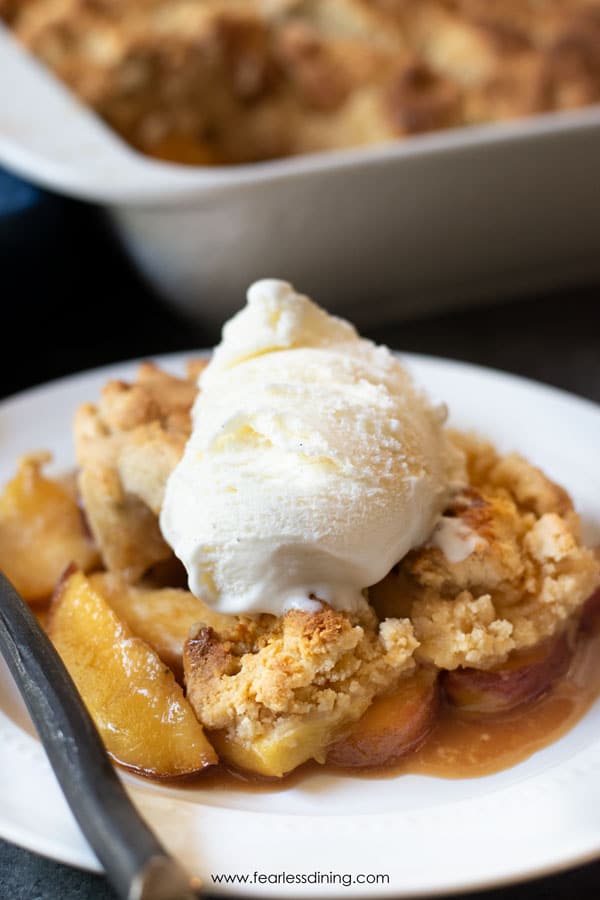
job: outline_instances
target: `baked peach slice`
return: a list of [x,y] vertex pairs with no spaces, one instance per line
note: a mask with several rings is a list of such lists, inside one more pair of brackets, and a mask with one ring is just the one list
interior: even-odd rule
[[406,677],[392,694],[377,697],[359,720],[351,726],[344,736],[331,746],[327,755],[327,764],[352,768],[374,768],[389,765],[422,744],[435,725],[439,703],[438,671],[423,668],[413,675]]
[[323,758],[323,749],[327,744],[332,728],[326,717],[321,716],[300,717],[296,720],[283,721],[263,735],[246,742],[237,738],[233,738],[223,731],[210,732],[210,737],[222,761],[242,774],[273,780],[281,778],[311,759]]
[[209,608],[189,591],[178,588],[158,588],[143,584],[134,586],[129,584],[118,573],[98,572],[89,577],[90,584],[103,596],[120,619],[130,628],[134,635],[143,639],[155,650],[158,655],[174,672],[180,682],[183,678],[183,648],[193,625],[202,622],[217,628],[229,625],[225,617]]
[[463,711],[481,714],[497,714],[511,710],[543,694],[555,680],[568,669],[572,656],[572,651],[567,635],[561,634],[526,650],[514,652],[505,663],[488,670],[481,670],[473,668],[459,668],[443,673],[443,684],[448,700]]
[[23,457],[20,461],[17,473],[8,483],[0,497],[0,568],[27,602],[36,603],[49,599],[61,575],[71,562],[86,571],[99,563],[98,552],[87,530],[73,490],[67,483],[46,477],[42,467],[51,460],[51,454],[42,452]]
[[53,600],[48,621],[48,633],[71,675],[99,730],[108,752],[117,763],[138,773],[160,778],[173,778],[195,774],[218,762],[217,756],[174,676],[147,643],[133,634],[81,571],[71,570],[64,577]]

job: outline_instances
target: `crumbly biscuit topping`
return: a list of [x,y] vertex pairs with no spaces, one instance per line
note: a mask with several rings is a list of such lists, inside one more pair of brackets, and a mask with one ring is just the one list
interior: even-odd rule
[[339,0],[192,0],[122,0],[0,0],[0,11],[19,39],[136,148],[156,156],[197,164],[236,163],[332,148],[376,143],[419,132],[530,115],[550,110],[580,107],[600,101],[600,3],[596,0]]
[[197,392],[196,381],[200,365],[196,360],[191,366],[187,378],[176,378],[148,362],[140,364],[135,382],[109,381],[104,387],[98,405],[84,404],[78,409],[74,424],[76,456],[80,470],[78,484],[89,525],[100,550],[104,564],[109,570],[120,571],[129,581],[137,581],[152,565],[172,557],[172,552],[160,533],[157,516],[161,506],[166,480],[182,454],[190,432],[190,409]]
[[331,734],[338,726],[358,720],[376,695],[395,686],[401,676],[415,668],[413,653],[417,645],[411,623],[405,619],[388,619],[380,624],[366,603],[359,617],[325,608],[312,614],[293,609],[283,617],[263,616],[253,620],[241,619],[229,634],[219,634],[212,628],[200,624],[187,645],[184,660],[188,696],[202,724],[209,730],[226,730],[234,740],[248,745],[265,733],[276,728],[288,730],[303,722],[326,717]]
[[446,514],[459,519],[479,538],[466,558],[451,563],[437,546],[426,546],[408,555],[384,583],[371,591],[374,604],[387,613],[409,615],[420,645],[415,653],[420,660],[447,669],[465,666],[487,669],[503,662],[512,651],[528,648],[561,631],[600,582],[599,564],[592,551],[582,546],[579,540],[579,522],[567,493],[516,453],[500,458],[491,445],[463,434],[454,437],[467,453],[471,489],[457,498]]

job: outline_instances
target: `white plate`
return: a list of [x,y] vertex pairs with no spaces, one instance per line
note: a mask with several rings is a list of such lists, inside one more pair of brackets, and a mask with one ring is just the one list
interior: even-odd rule
[[[517,766],[492,776],[457,781],[411,775],[390,779],[356,779],[315,774],[294,788],[274,793],[190,790],[156,786],[124,774],[123,779],[135,802],[170,850],[204,881],[208,891],[251,895],[399,897],[450,892],[500,884],[551,872],[600,856],[600,701],[569,734]],[[449,403],[454,426],[476,429],[491,438],[502,450],[518,449],[570,489],[585,524],[587,542],[600,543],[600,476],[597,453],[600,442],[600,408],[569,394],[498,372],[443,360],[408,355],[403,358],[430,394]],[[71,816],[6,670],[0,674],[0,835],[56,860],[95,871],[100,868]],[[107,377],[130,378],[136,364],[128,363],[78,375],[26,392],[0,405],[0,483],[11,475],[18,453],[44,447],[54,451],[58,469],[73,464],[70,429],[73,412],[78,403],[94,399]],[[214,884],[210,874],[249,875],[246,885]],[[184,356],[169,356],[158,361],[177,372]],[[281,872],[304,879],[304,883],[272,883]],[[389,883],[360,883],[359,876],[389,875]],[[272,876],[264,885],[253,873]]]

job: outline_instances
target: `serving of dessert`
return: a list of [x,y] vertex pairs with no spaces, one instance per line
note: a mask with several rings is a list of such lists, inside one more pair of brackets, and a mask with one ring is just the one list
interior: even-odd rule
[[145,361],[132,382],[109,380],[98,397],[74,410],[75,471],[54,479],[44,474],[48,453],[26,455],[0,497],[0,567],[35,609],[70,671],[114,760],[137,773],[163,779],[196,776],[207,787],[226,771],[243,778],[280,779],[312,762],[334,771],[479,775],[513,764],[558,737],[579,719],[600,690],[596,613],[600,605],[600,562],[581,540],[578,516],[566,491],[518,453],[500,454],[484,437],[447,428],[447,410],[423,394],[394,353],[359,336],[351,324],[330,315],[283,281],[265,280],[251,285],[246,306],[225,325],[221,342],[208,359],[192,360],[181,378]]
[[596,0],[330,0],[157,0],[151,2],[96,0],[0,0],[0,14],[17,39],[49,68],[131,145],[154,157],[192,164],[234,164],[331,149],[394,141],[413,134],[531,116],[543,112],[588,106],[600,102],[600,3]]

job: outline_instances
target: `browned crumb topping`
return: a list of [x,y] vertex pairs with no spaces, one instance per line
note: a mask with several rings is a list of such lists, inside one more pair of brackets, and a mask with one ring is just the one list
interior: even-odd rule
[[[226,730],[234,741],[247,745],[269,732],[311,727],[315,721],[326,722],[329,737],[339,725],[358,720],[375,695],[394,686],[402,675],[414,668],[413,652],[417,644],[409,620],[389,619],[380,624],[366,603],[360,615],[352,617],[327,607],[313,614],[293,610],[281,618],[263,616],[256,620],[240,620],[237,630],[219,634],[211,627],[200,624],[185,648],[184,665],[188,696],[202,724],[209,730]],[[324,737],[320,747],[325,748],[328,742]]]
[[0,11],[19,39],[129,142],[151,155],[197,164],[236,163],[317,150],[375,143],[414,133],[583,106],[600,102],[600,0],[269,0],[121,0],[0,0]]
[[166,480],[181,456],[191,429],[190,409],[197,391],[195,380],[199,370],[198,363],[193,363],[187,379],[176,378],[148,362],[140,366],[134,384],[111,380],[104,388],[98,405],[85,404],[78,409],[74,425],[77,462],[80,468],[78,484],[87,519],[107,569],[121,572],[129,581],[137,581],[152,565],[172,557],[172,552],[161,535],[157,518],[162,502]]
[[371,592],[385,613],[409,615],[420,643],[417,658],[450,670],[462,665],[485,669],[503,662],[512,651],[533,646],[561,630],[600,582],[600,570],[593,552],[582,546],[579,539],[579,522],[567,493],[516,453],[500,458],[491,445],[464,435],[454,436],[466,451],[471,489],[458,497],[446,514],[460,520],[475,538],[473,551],[459,562],[450,562],[439,547],[427,546],[408,555],[397,570]]

